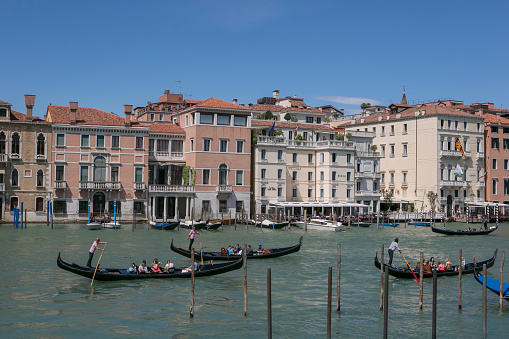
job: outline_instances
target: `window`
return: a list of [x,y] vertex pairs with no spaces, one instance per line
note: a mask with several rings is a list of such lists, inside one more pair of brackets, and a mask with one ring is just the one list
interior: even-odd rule
[[320,181],[323,181],[324,179],[324,171],[321,171],[320,174]]
[[452,127],[452,122],[453,121],[449,120],[447,122],[447,128],[450,130]]
[[395,155],[395,147],[394,145],[390,145],[390,157],[394,157]]
[[261,151],[261,160],[267,160],[266,151],[267,150],[263,149]]
[[263,183],[263,185],[261,185],[261,195],[262,197],[266,197],[266,187]]
[[164,115],[163,114],[159,114],[159,121],[163,121],[164,119]]
[[505,134],[509,134],[509,127],[503,127],[503,133]]
[[464,131],[467,131],[468,129],[468,123],[466,122],[463,123]]
[[57,134],[56,137],[56,146],[61,147],[65,146],[65,134]]
[[267,169],[263,168],[261,170],[261,179],[266,179],[266,170]]
[[303,140],[306,141],[308,140],[308,132],[303,132]]
[[292,161],[295,163],[297,163],[297,153],[293,153],[292,156]]
[[491,133],[498,133],[498,126],[491,126]]
[[203,142],[203,151],[208,151],[206,152],[210,151],[211,139],[205,139],[204,137]]
[[282,169],[278,169],[277,173],[277,177],[278,179],[282,179],[283,177],[282,178],[283,174],[283,170]]
[[361,190],[361,182],[360,181],[356,183],[356,191],[360,192]]
[[19,178],[18,170],[14,168],[11,174],[11,185],[14,186],[18,186],[19,184]]
[[402,184],[407,185],[407,172],[403,172],[402,175]]
[[313,123],[313,117],[306,117],[306,123]]
[[310,187],[308,187],[308,198],[311,198],[313,195],[313,189]]
[[213,122],[213,115],[211,114],[207,114],[201,113],[200,116],[200,124],[212,124]]
[[155,116],[152,112],[150,115],[150,121],[154,121],[155,120]]
[[106,180],[106,160],[104,157],[100,156],[94,160],[94,173],[93,181],[98,182],[105,182]]
[[333,199],[336,198],[337,190],[337,189],[334,185],[331,190],[331,195]]
[[104,148],[105,146],[105,136],[103,135],[97,135],[96,138],[96,147],[99,148]]
[[267,205],[263,204],[262,204],[260,208],[260,212],[263,214],[267,213],[266,212]]
[[114,182],[118,182],[119,180],[119,167],[117,166],[113,166],[115,167],[111,167],[111,181]]
[[392,125],[390,127],[390,134],[393,135],[395,134],[395,127],[396,126]]
[[111,147],[114,148],[119,148],[120,146],[119,140],[119,136],[112,136],[112,141],[111,139],[112,144]]
[[0,108],[0,117],[5,117],[7,116],[7,112],[8,112],[7,108]]
[[[108,212],[112,215],[116,212],[116,213],[117,215],[121,213],[121,202],[119,201],[115,201],[109,201],[108,204]],[[116,209],[116,211],[114,210]]]
[[445,125],[444,120],[440,120],[440,128],[443,129],[444,129]]
[[320,193],[320,198],[324,198],[324,188],[322,187],[320,187],[320,191],[319,195]]
[[134,201],[134,205],[133,206],[134,212],[139,213],[143,213],[145,209],[145,205],[143,201]]
[[391,172],[390,175],[390,184],[394,185],[392,184],[394,184],[394,180],[395,176],[393,172]]
[[336,176],[336,171],[332,171],[331,175],[331,179],[334,183],[337,179]]
[[44,198],[42,197],[36,197],[36,204],[35,208],[36,212],[40,212],[44,211]]
[[498,179],[494,178],[492,180],[492,195],[497,195],[497,180]]
[[60,165],[57,165],[55,168],[55,180],[58,181],[63,181],[64,179],[64,166]]
[[64,200],[54,200],[53,205],[53,212],[56,213],[66,213],[66,201]]
[[385,126],[381,126],[381,136],[385,136]]
[[347,198],[351,198],[351,188],[348,187],[346,190],[346,194]]
[[86,200],[80,200],[79,203],[78,208],[78,212],[84,214],[84,213],[88,213],[88,201]]
[[505,178],[504,181],[504,195],[509,195],[509,179]]
[[455,128],[453,129],[458,130],[459,128],[459,123],[460,122],[456,121],[454,123]]
[[43,172],[40,168],[37,172],[36,177],[36,183],[37,187],[40,187],[44,186],[44,177]]
[[499,139],[497,138],[492,138],[492,144],[491,142],[492,149],[499,149]]
[[311,163],[309,164],[313,163],[313,154],[308,154],[308,163]]
[[346,178],[347,182],[351,181],[351,172],[347,172],[346,175],[347,173]]
[[41,132],[37,137],[37,145],[36,147],[38,156],[44,156],[45,152],[45,138],[43,134]]
[[185,117],[185,126],[187,127],[189,123],[189,117],[187,114]]
[[320,163],[322,163],[323,165],[324,161],[324,153],[320,153]]
[[81,147],[89,147],[89,135],[82,135],[81,138]]
[[217,125],[230,125],[230,116],[228,115],[217,115]]
[[504,159],[504,170],[508,170],[508,159]]
[[378,191],[378,184],[375,180],[375,182],[373,182],[373,190],[374,192]]
[[313,180],[313,172],[308,172],[308,182],[314,181]]
[[236,173],[236,185],[243,185],[243,171],[239,170],[237,170]]
[[236,152],[239,153],[243,153],[244,151],[244,140],[237,140],[236,145],[237,145],[236,148]]
[[337,161],[337,154],[336,153],[332,153],[332,163],[336,163]]
[[225,164],[221,164],[219,167],[219,185],[227,185],[227,165]]
[[505,150],[509,149],[509,139],[504,138],[503,141],[503,149]]
[[237,126],[246,126],[247,118],[245,117],[234,116],[234,125]]
[[190,151],[193,152],[194,150],[194,138],[191,138],[190,141]]
[[292,189],[292,196],[293,198],[297,198],[298,194],[297,196],[297,189],[298,188],[294,187]]
[[[140,183],[144,182],[143,177],[143,168],[139,167],[136,167],[135,170],[135,178],[134,178],[136,183]],[[112,180],[113,182],[113,178],[112,176]],[[118,172],[117,175],[118,177]],[[117,180],[118,182],[118,179]]]
[[321,118],[319,117],[316,118],[316,123],[319,124],[321,123]]
[[293,131],[288,131],[288,140],[292,140],[293,136]]
[[407,144],[403,144],[403,156],[407,156],[408,152],[408,146]]
[[351,164],[352,162],[352,156],[351,154],[347,154],[346,160],[347,164]]
[[381,145],[381,156],[384,157],[385,157],[385,145]]
[[135,146],[136,149],[143,149],[143,137],[136,137]]
[[481,132],[482,131],[481,128],[481,124],[479,123],[477,123],[477,132]]
[[88,166],[81,166],[80,169],[80,181],[83,182],[87,182],[88,180]]
[[492,160],[492,169],[495,170],[497,169],[497,159],[495,158],[493,159]]
[[278,185],[277,192],[278,197],[282,197],[283,193],[283,189],[282,185]]
[[283,150],[278,150],[277,160],[279,161],[283,161]]
[[376,136],[376,127],[373,127],[372,130],[373,135]]
[[208,185],[210,181],[210,170],[208,169],[203,169],[202,172],[202,184]]
[[241,213],[244,212],[244,206],[243,201],[236,201],[236,211],[237,213]]
[[381,183],[384,184],[385,184],[385,173],[381,173]]
[[11,150],[11,154],[14,154],[19,155],[20,153],[20,136],[18,133],[14,133],[12,136],[12,142],[11,146],[12,146]]
[[228,140],[224,139],[221,139],[220,142],[220,152],[227,152],[228,150]]
[[297,171],[293,171],[292,174],[292,179],[293,181],[297,181],[297,174],[298,176],[297,172],[298,173]]
[[408,126],[405,122],[405,124],[403,124],[403,134],[407,134],[408,132]]

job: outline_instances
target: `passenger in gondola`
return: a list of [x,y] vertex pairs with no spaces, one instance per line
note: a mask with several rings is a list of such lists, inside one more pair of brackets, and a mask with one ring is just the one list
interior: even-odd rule
[[487,230],[487,224],[488,222],[487,217],[486,219],[484,216],[483,221],[484,230]]
[[134,263],[132,263],[131,267],[128,268],[128,272],[132,274],[136,274],[138,270],[136,264]]
[[155,258],[152,263],[151,266],[151,273],[162,273],[161,269],[160,269],[158,260],[159,259]]
[[435,262],[434,257],[431,257],[429,261],[427,263],[431,269],[436,269],[437,267],[436,263]]
[[251,246],[252,245],[248,245],[246,251],[246,255],[248,256],[252,256],[254,252]]
[[167,262],[164,268],[164,272],[167,273],[173,273],[174,271],[174,264],[169,261],[171,260],[167,260]]
[[239,244],[237,244],[233,251],[234,253],[234,254],[238,255],[240,250],[240,248]]
[[234,254],[234,250],[232,246],[229,246],[228,249],[228,255],[233,255]]
[[138,270],[139,273],[148,273],[148,269],[147,267],[146,260],[143,260],[141,264],[139,265]]
[[[192,271],[193,265],[190,265],[189,267],[182,269],[183,274],[184,273],[187,273]],[[198,271],[198,265],[195,261],[194,263],[194,268],[195,272]]]
[[445,265],[440,261],[438,261],[438,271],[442,272],[445,271]]
[[259,246],[257,252],[258,253],[263,253],[264,251],[263,246],[262,248],[262,244],[259,244]]
[[445,266],[445,270],[448,271],[452,269],[452,262],[451,262],[449,257],[446,258]]

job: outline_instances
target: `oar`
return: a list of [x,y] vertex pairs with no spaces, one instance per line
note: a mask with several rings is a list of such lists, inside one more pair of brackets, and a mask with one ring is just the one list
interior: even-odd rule
[[201,234],[200,235],[200,245],[201,261],[201,265],[203,265],[203,251],[202,247]]
[[418,283],[420,283],[419,279],[416,276],[408,262],[402,253],[401,251],[400,253],[407,264],[414,277]]
[[106,242],[102,251],[99,259],[96,266],[92,280],[91,285],[92,286],[99,264],[102,256],[104,252],[105,248],[107,244],[107,242]]

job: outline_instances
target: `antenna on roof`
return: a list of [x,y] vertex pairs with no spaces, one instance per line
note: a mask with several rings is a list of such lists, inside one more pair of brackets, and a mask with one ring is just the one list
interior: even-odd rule
[[182,94],[182,90],[181,81],[179,80],[173,82],[177,82],[179,85],[179,94]]

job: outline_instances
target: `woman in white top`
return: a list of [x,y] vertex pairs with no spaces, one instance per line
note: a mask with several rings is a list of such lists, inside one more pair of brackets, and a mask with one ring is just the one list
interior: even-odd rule
[[167,264],[165,265],[164,270],[165,273],[169,273],[173,272],[174,268],[174,264],[169,261],[171,260],[167,260]]

